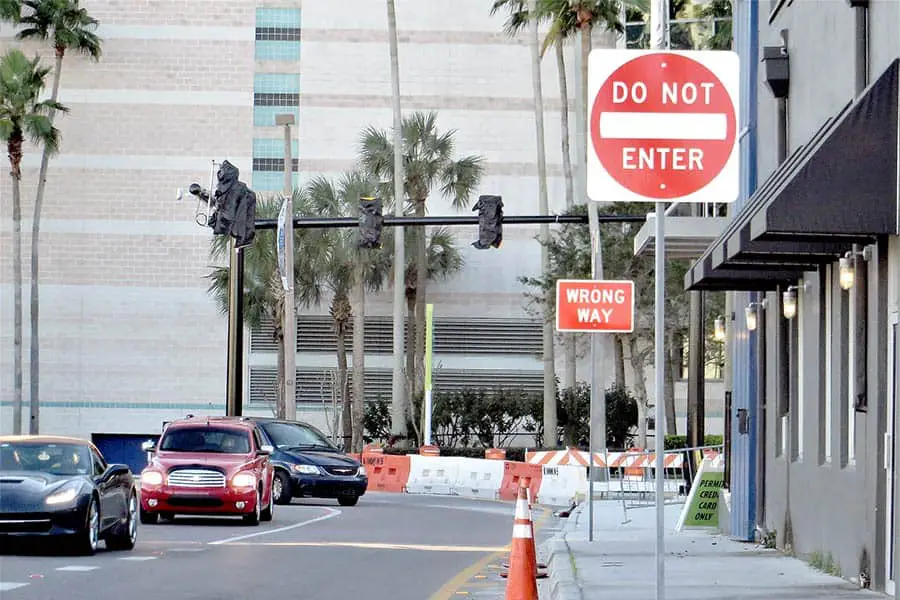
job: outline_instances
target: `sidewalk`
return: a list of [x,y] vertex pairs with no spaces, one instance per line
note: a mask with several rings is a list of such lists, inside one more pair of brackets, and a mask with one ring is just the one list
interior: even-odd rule
[[[707,531],[673,532],[682,505],[666,506],[665,564],[666,600],[745,600],[758,599],[801,600],[888,599],[888,596],[860,589],[852,583],[817,571],[801,560],[785,556],[752,543],[737,542]],[[622,502],[597,501],[594,512],[594,542],[588,542],[588,512],[586,503],[579,505],[565,524],[562,530],[544,549],[550,560],[550,600],[593,600],[607,598],[619,600],[653,600],[656,596],[656,507],[628,509],[629,523],[623,524]]]

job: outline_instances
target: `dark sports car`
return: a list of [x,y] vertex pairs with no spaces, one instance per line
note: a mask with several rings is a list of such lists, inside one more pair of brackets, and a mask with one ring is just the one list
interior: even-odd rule
[[108,464],[92,442],[75,438],[48,436],[0,436],[0,543],[7,547],[14,540],[29,537],[65,536],[79,554],[91,555],[95,552],[101,539],[105,540],[107,549],[128,550],[134,548],[137,536],[138,498],[132,474],[127,465]]

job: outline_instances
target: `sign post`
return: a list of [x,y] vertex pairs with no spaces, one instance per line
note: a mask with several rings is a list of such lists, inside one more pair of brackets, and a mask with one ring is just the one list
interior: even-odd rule
[[426,343],[424,361],[424,376],[425,380],[424,391],[424,412],[425,416],[424,433],[424,441],[425,445],[432,445],[432,414],[433,410],[432,385],[433,353],[433,321],[434,305],[430,303],[426,305],[425,339]]
[[664,571],[664,447],[665,427],[664,384],[665,226],[666,202],[687,203],[733,203],[739,195],[739,155],[737,144],[740,69],[737,53],[726,51],[664,51],[666,3],[656,0],[651,4],[652,50],[593,50],[589,57],[589,90],[587,157],[587,194],[594,202],[655,202],[655,212],[655,435],[657,536],[656,600],[665,600]]

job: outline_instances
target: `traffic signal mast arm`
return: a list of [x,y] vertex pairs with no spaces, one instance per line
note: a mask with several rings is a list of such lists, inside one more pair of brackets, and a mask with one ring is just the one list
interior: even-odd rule
[[[437,216],[415,217],[398,217],[386,215],[383,218],[383,226],[424,226],[479,225],[479,216]],[[588,224],[588,217],[584,215],[548,215],[510,216],[504,215],[502,221],[504,225],[539,224],[543,223],[574,224]],[[359,219],[354,217],[295,217],[293,222],[294,228],[332,228],[359,227]],[[606,223],[646,222],[646,215],[599,215],[599,223]],[[257,230],[276,229],[277,219],[257,219],[255,223]]]

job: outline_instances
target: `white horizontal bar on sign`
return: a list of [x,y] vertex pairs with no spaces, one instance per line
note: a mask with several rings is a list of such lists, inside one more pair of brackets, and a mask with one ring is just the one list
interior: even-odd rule
[[600,116],[599,128],[601,137],[611,139],[654,139],[677,140],[726,140],[727,120],[725,115],[720,113],[669,113],[647,112],[603,112]]

